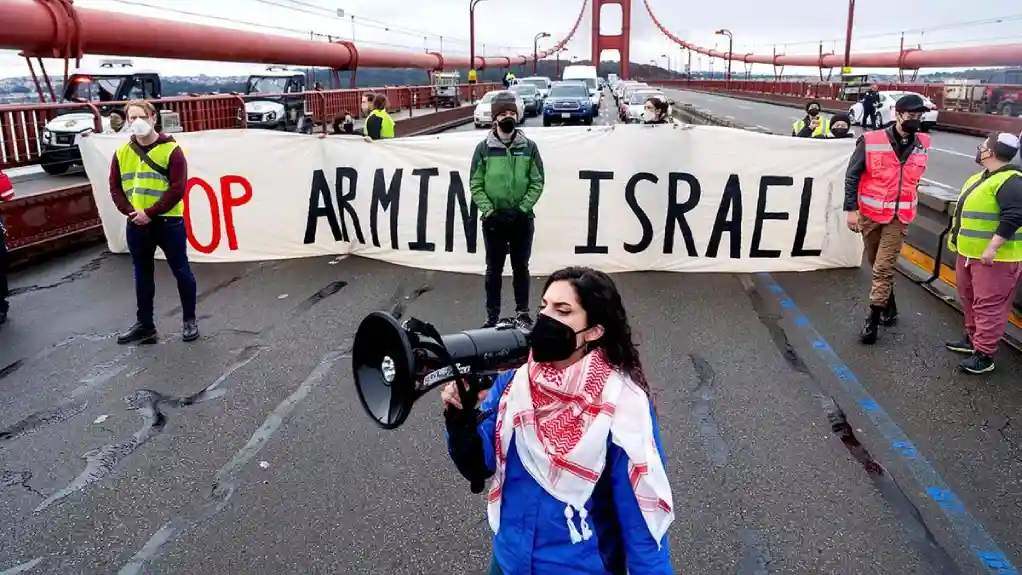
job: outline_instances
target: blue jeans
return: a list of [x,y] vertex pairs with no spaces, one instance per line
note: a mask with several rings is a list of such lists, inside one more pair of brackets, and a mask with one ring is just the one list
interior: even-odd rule
[[196,319],[196,306],[197,292],[196,281],[190,267],[187,255],[187,237],[184,219],[180,217],[153,217],[149,224],[137,225],[129,221],[127,227],[127,243],[133,260],[137,305],[137,321],[145,328],[155,328],[153,311],[155,292],[154,272],[155,264],[155,252],[158,247],[163,250],[168,264],[176,279],[182,307],[184,321],[192,321]]

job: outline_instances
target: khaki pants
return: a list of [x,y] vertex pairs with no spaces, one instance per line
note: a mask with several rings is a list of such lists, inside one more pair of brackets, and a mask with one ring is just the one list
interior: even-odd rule
[[865,248],[865,255],[872,268],[872,275],[870,295],[870,306],[886,306],[893,289],[895,268],[907,230],[908,226],[896,218],[886,224],[879,223],[860,215],[859,220],[859,225]]

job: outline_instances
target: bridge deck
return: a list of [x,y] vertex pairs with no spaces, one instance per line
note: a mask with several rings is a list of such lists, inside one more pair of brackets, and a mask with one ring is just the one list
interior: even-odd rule
[[[347,350],[358,321],[368,312],[406,303],[409,312],[450,331],[478,325],[483,316],[482,277],[397,267],[359,258],[315,258],[253,264],[197,265],[203,338],[195,344],[180,343],[178,300],[167,267],[158,264],[158,321],[165,335],[160,346],[118,348],[112,334],[133,321],[134,301],[129,258],[92,248],[14,275],[11,321],[0,331],[0,510],[0,570],[31,563],[33,573],[142,573],[205,573],[479,573],[485,571],[490,545],[482,498],[471,495],[445,455],[438,396],[423,399],[404,429],[388,432],[377,429],[361,411],[352,384]],[[1020,353],[1003,349],[996,374],[978,380],[952,372],[957,359],[940,346],[960,331],[961,316],[899,276],[900,325],[886,330],[875,349],[856,343],[868,276],[866,269],[775,275],[780,291],[769,278],[715,274],[625,274],[618,277],[657,403],[677,512],[669,540],[678,573],[948,573],[945,553],[976,574],[966,544],[886,440],[821,356],[814,327],[1017,565],[1022,562],[1021,428]],[[819,395],[832,395],[847,414],[855,439],[835,436]],[[868,472],[858,441],[898,482]],[[785,293],[809,321],[795,322]]]

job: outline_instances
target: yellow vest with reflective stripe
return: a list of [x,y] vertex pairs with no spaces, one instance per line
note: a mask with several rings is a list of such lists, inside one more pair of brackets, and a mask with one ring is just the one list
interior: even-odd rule
[[[129,144],[124,144],[117,151],[116,155],[120,170],[122,186],[128,200],[136,210],[144,210],[156,204],[169,189],[170,183],[168,179],[148,166]],[[149,158],[158,165],[169,170],[170,156],[180,146],[175,142],[163,142],[148,151]],[[177,203],[170,211],[160,215],[168,217],[184,217],[183,201]]]
[[394,138],[395,136],[395,123],[393,120],[385,110],[374,109],[369,115],[380,117],[382,122],[381,127],[381,139]]
[[[816,137],[830,132],[830,120],[822,117],[819,124],[811,136]],[[793,132],[797,135],[806,125],[805,119],[800,119],[793,123]]]
[[[1012,176],[1022,176],[1022,172],[1014,170],[1005,170],[991,175],[984,181],[973,187],[982,177],[983,173],[975,174],[965,182],[953,216],[953,228],[948,240],[948,246],[951,251],[970,258],[980,258],[997,229],[1000,218],[1000,210],[996,197],[997,192],[1002,184]],[[1022,234],[1017,230],[995,253],[994,261],[1009,262],[1022,261]]]

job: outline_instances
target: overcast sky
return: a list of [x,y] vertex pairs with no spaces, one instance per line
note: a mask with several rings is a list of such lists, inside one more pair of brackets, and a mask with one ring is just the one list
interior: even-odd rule
[[[354,34],[355,43],[382,48],[439,51],[443,35],[443,53],[468,55],[468,0],[419,0],[413,3],[384,0],[121,0],[76,0],[76,6],[294,36],[308,36],[310,31],[351,39]],[[844,0],[732,0],[704,3],[675,0],[649,0],[656,15],[675,35],[705,46],[726,48],[726,39],[712,34],[715,29],[727,26],[735,36],[734,51],[770,53],[774,45],[788,54],[815,54],[822,39],[825,51],[842,52],[847,10]],[[901,30],[907,30],[906,45],[921,43],[924,49],[954,46],[1020,42],[1019,25],[1022,20],[1022,8],[1016,0],[988,0],[975,4],[953,0],[930,0],[924,3],[901,3],[893,10],[890,0],[858,0],[853,51],[897,51]],[[547,31],[556,39],[562,38],[570,29],[582,5],[582,0],[486,0],[477,7],[477,52],[490,55],[531,52],[532,39],[537,32]],[[665,53],[671,56],[671,67],[677,69],[681,51],[659,32],[649,18],[641,0],[632,0],[631,61],[647,63]],[[155,68],[167,75],[244,74],[261,69],[260,65],[136,59],[136,64]],[[566,54],[588,58],[591,53],[591,5]],[[25,61],[10,51],[0,51],[0,77],[27,75]],[[604,34],[621,30],[621,9],[605,7],[601,27]],[[709,69],[708,58],[693,57],[692,70]],[[814,73],[814,69],[785,69],[785,73]],[[755,72],[769,73],[770,66],[754,67]],[[603,59],[618,59],[617,53],[607,52]],[[343,19],[335,16],[337,8],[345,12]],[[951,26],[967,22],[980,22],[969,26]],[[58,67],[52,63],[48,69],[53,73]]]

